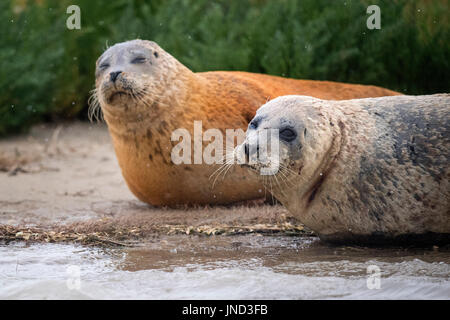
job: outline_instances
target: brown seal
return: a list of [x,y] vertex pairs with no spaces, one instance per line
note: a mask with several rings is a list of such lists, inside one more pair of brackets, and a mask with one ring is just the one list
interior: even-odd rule
[[333,82],[296,80],[264,75],[241,72],[216,72],[194,73],[152,41],[135,40],[114,45],[106,50],[97,61],[94,101],[98,101],[109,129],[122,173],[131,191],[141,200],[154,205],[198,204],[230,203],[243,200],[264,197],[262,184],[256,177],[239,167],[231,169],[225,180],[213,186],[210,177],[219,166],[211,164],[174,164],[171,160],[172,147],[177,143],[170,140],[174,129],[185,128],[193,135],[194,121],[202,121],[203,132],[211,128],[216,128],[225,134],[226,129],[242,129],[242,140],[245,129],[259,107],[269,99],[288,94],[304,94],[327,99],[347,99],[351,98],[393,95],[398,93],[378,87],[337,83]]
[[[336,101],[328,101],[302,96],[286,96],[277,98],[260,107],[249,126],[244,143],[236,148],[235,154],[255,161],[250,167],[258,172],[263,168],[273,168],[272,175],[264,177],[266,184],[280,202],[303,223],[316,232],[321,238],[332,242],[437,244],[450,243],[450,94],[438,94],[426,96],[402,96]],[[279,142],[279,149],[272,147],[272,143],[259,144],[257,136],[265,129],[274,129],[279,133],[272,138]],[[255,157],[255,150],[266,158]]]

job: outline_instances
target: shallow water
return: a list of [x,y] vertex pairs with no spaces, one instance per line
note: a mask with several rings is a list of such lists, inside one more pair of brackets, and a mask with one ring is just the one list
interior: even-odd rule
[[[0,246],[0,299],[343,299],[450,299],[450,251],[440,249],[373,249],[353,247],[329,247],[313,238],[250,236],[189,237],[183,236],[159,238],[139,248],[123,249],[103,249],[61,244],[40,244],[28,245],[18,243]],[[380,270],[379,289],[368,289],[377,286],[376,274],[366,272],[370,265]]]

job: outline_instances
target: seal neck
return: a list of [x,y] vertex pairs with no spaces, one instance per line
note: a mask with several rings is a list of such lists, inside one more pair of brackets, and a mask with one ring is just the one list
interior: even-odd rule
[[326,151],[320,157],[321,161],[311,175],[303,178],[303,183],[299,183],[300,189],[297,194],[301,194],[302,208],[307,209],[314,204],[314,202],[324,189],[324,183],[329,179],[334,179],[333,185],[335,189],[344,184],[346,179],[350,179],[350,176],[346,174],[348,168],[354,166],[356,149],[362,148],[361,142],[367,140],[368,132],[365,131],[366,123],[361,122],[362,117],[360,115],[362,111],[357,102],[350,100],[344,103],[337,101],[333,102],[329,101],[321,107],[320,111],[325,120],[324,124],[331,126],[330,144]]
[[316,148],[323,150],[315,152],[314,147],[300,159],[301,163],[298,170],[298,177],[295,183],[298,187],[291,190],[292,194],[287,197],[290,199],[297,199],[298,202],[293,205],[297,208],[301,208],[308,209],[313,203],[323,189],[324,184],[336,168],[336,164],[343,154],[346,142],[347,130],[345,116],[338,110],[329,110],[326,108],[320,108],[321,120],[321,126],[329,128],[329,130],[322,133],[322,136],[318,143],[321,145]]
[[343,121],[341,119],[337,120],[333,120],[337,123],[337,128],[333,132],[330,146],[325,154],[323,155],[322,160],[317,168],[314,172],[312,178],[313,176],[312,182],[306,190],[304,199],[306,209],[310,206],[318,194],[321,190],[323,184],[328,178],[334,169],[336,161],[338,160],[341,154],[343,147],[345,143],[345,126]]

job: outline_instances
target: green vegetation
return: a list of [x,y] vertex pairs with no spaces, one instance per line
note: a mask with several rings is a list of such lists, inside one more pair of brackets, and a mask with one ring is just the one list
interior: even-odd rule
[[[328,80],[377,85],[410,94],[449,92],[449,49],[448,0],[338,0],[224,0],[220,1],[202,0],[158,0],[154,1],[132,0],[101,1],[83,0],[27,0],[0,1],[0,135],[25,130],[34,122],[85,115],[89,93],[94,85],[94,62],[107,45],[135,38],[152,39],[194,71],[219,70],[243,70],[296,78]],[[66,25],[66,7],[75,3],[81,7],[81,30],[67,30]],[[381,9],[381,30],[367,30],[366,25],[366,7],[371,4],[378,4]]]

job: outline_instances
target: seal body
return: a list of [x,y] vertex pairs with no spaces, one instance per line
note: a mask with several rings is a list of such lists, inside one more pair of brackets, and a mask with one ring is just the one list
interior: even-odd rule
[[[280,168],[273,175],[265,178],[269,182],[273,194],[303,223],[318,233],[322,239],[337,243],[392,244],[433,244],[450,243],[450,94],[439,94],[427,96],[401,96],[350,100],[346,101],[327,101],[301,96],[280,97],[271,101],[259,109],[249,128],[244,144],[236,148],[236,153],[246,153],[249,158],[249,147],[256,132],[268,127],[279,130],[279,155],[271,155]],[[257,161],[250,168],[258,172],[264,165]],[[286,129],[292,132],[286,135]]]
[[[109,129],[122,173],[131,191],[141,200],[154,205],[203,204],[224,204],[244,200],[264,197],[264,188],[257,176],[239,167],[232,167],[227,174],[227,180],[213,175],[221,165],[194,162],[174,164],[171,157],[173,148],[180,141],[172,141],[172,132],[183,127],[194,138],[194,121],[200,121],[203,132],[212,128],[218,129],[226,137],[226,129],[238,129],[242,131],[238,144],[245,138],[245,129],[259,107],[269,99],[288,94],[305,94],[326,99],[340,99],[392,95],[397,93],[383,88],[330,82],[297,80],[242,72],[216,72],[194,73],[152,41],[134,40],[114,45],[106,50],[97,61],[95,101],[98,101]],[[208,142],[201,141],[206,148]]]

